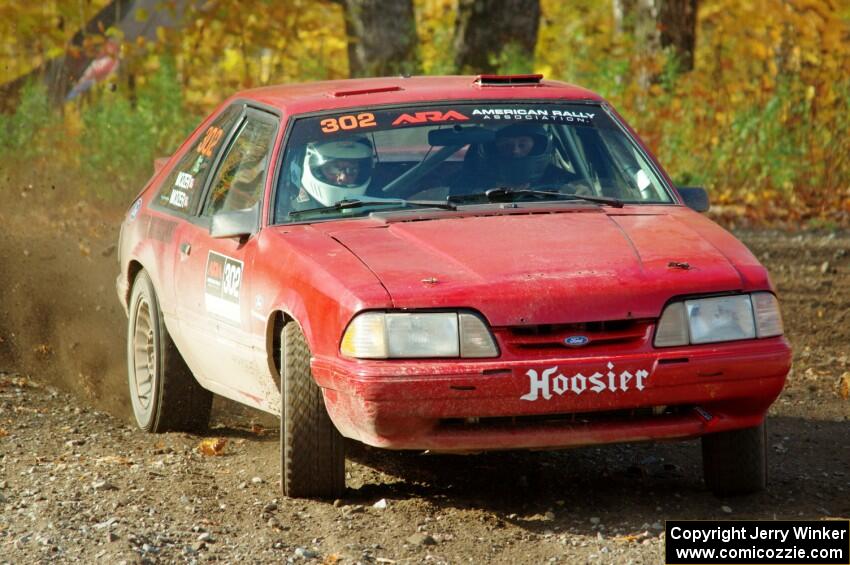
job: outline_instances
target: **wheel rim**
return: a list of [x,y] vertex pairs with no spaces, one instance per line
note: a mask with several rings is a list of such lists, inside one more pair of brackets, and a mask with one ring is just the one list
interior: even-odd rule
[[145,299],[141,299],[137,305],[132,343],[133,349],[133,380],[131,387],[136,415],[138,422],[144,426],[148,423],[152,409],[154,388],[156,377],[156,362],[157,356],[155,335],[150,305]]

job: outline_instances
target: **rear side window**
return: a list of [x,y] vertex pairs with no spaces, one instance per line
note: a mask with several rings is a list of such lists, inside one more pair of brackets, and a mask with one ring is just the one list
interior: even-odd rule
[[209,125],[205,131],[174,167],[162,185],[156,202],[160,206],[182,214],[187,214],[196,207],[216,155],[230,130],[241,115],[242,105],[232,105],[226,109]]

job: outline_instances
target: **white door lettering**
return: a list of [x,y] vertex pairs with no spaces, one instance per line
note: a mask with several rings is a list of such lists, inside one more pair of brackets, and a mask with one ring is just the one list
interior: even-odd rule
[[558,375],[553,381],[552,385],[552,389],[556,394],[561,395],[569,389],[569,383],[568,378],[562,375]]
[[537,400],[539,392],[542,395],[544,399],[549,400],[551,397],[549,386],[549,377],[557,371],[557,366],[543,371],[543,373],[539,376],[535,370],[528,370],[526,373],[530,380],[530,391],[521,397],[522,400],[533,401]]
[[587,386],[586,382],[586,378],[581,373],[577,373],[571,380],[572,385],[571,390],[577,395],[579,395],[586,390]]
[[630,381],[634,378],[632,374],[627,371],[623,371],[620,375],[620,386],[621,390],[626,391],[628,390],[628,386]]
[[602,375],[597,372],[588,377],[593,386],[590,388],[593,392],[598,394],[606,388],[605,384],[602,380]]
[[610,372],[607,372],[609,389],[616,392],[617,388],[615,381],[615,373],[610,370],[614,367],[613,363],[608,362],[607,366]]
[[644,388],[643,380],[648,377],[649,373],[645,370],[638,370],[635,374],[637,381],[636,388],[641,391],[643,391],[645,387]]
[[588,377],[578,373],[570,377],[558,372],[558,367],[551,367],[540,372],[530,368],[526,373],[529,379],[529,391],[520,397],[521,400],[535,401],[541,398],[549,400],[555,395],[562,396],[569,391],[577,396],[588,390],[598,394],[605,391],[614,392],[620,391],[625,392],[635,391],[640,392],[646,388],[645,384],[650,375],[648,371],[641,369],[634,372],[627,370],[622,371],[617,374],[614,370],[614,364],[609,362],[606,366],[609,370],[604,377],[600,372],[595,372]]

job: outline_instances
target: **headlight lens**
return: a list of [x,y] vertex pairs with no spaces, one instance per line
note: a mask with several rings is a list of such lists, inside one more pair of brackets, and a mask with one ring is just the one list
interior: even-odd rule
[[695,299],[671,303],[665,309],[658,323],[654,343],[655,347],[667,347],[691,344],[699,344],[777,336],[783,334],[781,317],[777,299],[771,292],[759,292],[751,294]]
[[658,324],[655,339],[655,346],[660,347],[664,347],[685,345],[689,343],[688,322],[684,302],[677,302],[669,305],[665,310]]
[[478,315],[463,312],[419,313],[399,313],[367,312],[354,317],[343,337],[340,349],[343,355],[363,359],[459,357],[477,358],[498,356],[498,350],[484,321]]
[[690,340],[692,344],[708,343],[746,339],[751,339],[755,337],[755,327],[751,302],[748,295],[721,297],[684,301],[689,320]]
[[386,336],[386,327],[384,321],[384,315],[380,313],[364,313],[354,318],[345,332],[341,345],[341,352],[347,356],[367,359],[372,358],[380,359],[388,357],[388,346]]
[[459,357],[458,320],[457,315],[453,313],[440,314],[386,314],[385,319],[389,357]]
[[784,331],[778,301],[774,295],[768,292],[761,292],[752,294],[752,300],[758,338],[782,335]]

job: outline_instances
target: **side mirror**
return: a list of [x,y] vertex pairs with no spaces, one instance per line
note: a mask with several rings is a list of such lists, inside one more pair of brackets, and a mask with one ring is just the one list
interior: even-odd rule
[[216,213],[212,217],[210,229],[210,236],[214,238],[246,238],[255,233],[259,222],[259,206],[255,205],[247,209]]
[[710,207],[707,191],[701,187],[676,187],[686,206],[698,212],[703,213],[708,211]]

